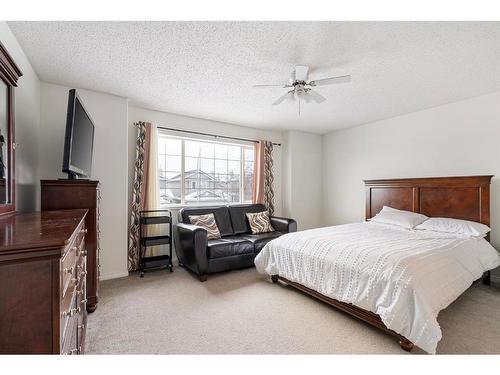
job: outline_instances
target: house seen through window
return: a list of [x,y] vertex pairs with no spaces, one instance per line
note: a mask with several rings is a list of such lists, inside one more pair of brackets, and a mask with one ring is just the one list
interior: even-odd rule
[[160,131],[158,142],[158,158],[160,201],[161,205],[174,205],[178,204],[189,205],[218,204],[251,202],[254,171],[254,149],[252,144],[239,144],[171,136]]

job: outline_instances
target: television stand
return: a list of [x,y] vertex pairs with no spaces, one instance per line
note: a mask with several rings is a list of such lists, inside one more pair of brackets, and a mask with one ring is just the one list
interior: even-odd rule
[[79,181],[91,181],[90,179],[84,178],[73,177],[70,177],[66,178],[59,178],[58,181],[74,181],[78,180]]
[[69,179],[60,179],[56,180],[41,180],[41,211],[68,209],[87,209],[88,211],[85,220],[85,227],[87,231],[85,235],[86,248],[87,252],[87,273],[86,277],[87,293],[87,312],[93,312],[97,308],[98,298],[99,264],[99,254],[100,250],[99,243],[99,206],[100,198],[99,181],[77,179],[73,180]]

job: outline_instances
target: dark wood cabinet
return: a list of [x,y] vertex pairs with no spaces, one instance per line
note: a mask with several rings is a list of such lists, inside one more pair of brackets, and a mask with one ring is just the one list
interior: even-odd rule
[[18,85],[18,80],[22,75],[21,71],[0,41],[0,214],[15,212],[15,126],[15,89]]
[[82,209],[87,209],[88,213],[85,220],[85,225],[87,229],[86,241],[87,253],[87,311],[91,313],[97,308],[98,300],[99,260],[99,208],[100,194],[98,181],[84,180],[41,180],[41,210]]
[[7,214],[0,217],[0,305],[2,309],[0,319],[0,353],[21,354],[83,354],[85,345],[86,319],[86,262],[85,221],[87,210],[65,210],[30,213],[17,213]]

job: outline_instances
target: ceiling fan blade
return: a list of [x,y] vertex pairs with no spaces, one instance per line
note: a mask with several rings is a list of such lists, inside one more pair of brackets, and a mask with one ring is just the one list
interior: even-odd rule
[[295,67],[295,80],[300,81],[307,81],[308,77],[308,73],[309,67],[307,66],[303,66],[299,65]]
[[310,88],[307,92],[307,95],[314,101],[319,104],[320,103],[324,102],[327,99],[321,95],[313,90],[311,89]]
[[273,101],[272,105],[277,105],[288,99],[293,99],[293,90],[292,90],[279,97],[274,103]]
[[268,84],[270,85],[264,84],[258,84],[256,85],[251,86],[254,87],[280,87],[285,88],[292,87],[291,85],[287,84]]
[[350,75],[346,75],[345,76],[331,77],[312,81],[307,85],[314,86],[320,86],[332,84],[349,82],[351,81],[351,77]]

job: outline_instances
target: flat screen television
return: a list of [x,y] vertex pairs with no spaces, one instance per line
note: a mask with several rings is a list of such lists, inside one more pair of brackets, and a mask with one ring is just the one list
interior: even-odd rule
[[93,145],[94,137],[94,122],[85,108],[81,99],[75,89],[71,89],[69,93],[66,124],[65,141],[63,163],[62,171],[68,174],[70,179],[85,179],[90,178],[92,166]]

